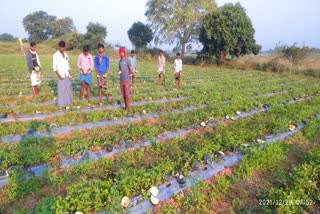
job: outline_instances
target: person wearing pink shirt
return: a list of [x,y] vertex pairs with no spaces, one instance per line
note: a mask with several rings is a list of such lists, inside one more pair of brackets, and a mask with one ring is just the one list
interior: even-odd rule
[[89,100],[91,99],[91,92],[90,85],[92,85],[92,76],[91,72],[93,68],[93,58],[91,54],[89,52],[89,47],[88,45],[84,45],[83,48],[83,53],[81,53],[78,57],[78,61],[77,66],[80,71],[80,80],[81,84],[80,93],[80,100],[82,100],[84,95],[84,88],[86,88],[88,101]]

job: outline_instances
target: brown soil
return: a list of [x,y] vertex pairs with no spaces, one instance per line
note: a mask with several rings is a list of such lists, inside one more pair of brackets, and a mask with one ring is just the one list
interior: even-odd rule
[[161,202],[155,206],[154,207],[152,210],[152,213],[161,213],[160,211],[163,206],[168,206],[176,209],[176,211],[178,207],[177,207],[178,205],[173,198],[168,199],[166,200]]
[[[38,194],[32,192],[18,200],[15,201],[2,207],[0,208],[2,208],[4,212],[3,214],[8,214],[13,212],[15,208],[29,210],[35,207],[35,205],[39,203],[45,197],[53,196],[55,195],[59,195],[63,197],[66,195],[66,190],[64,185],[62,185],[57,188],[58,187],[48,186],[42,186]],[[7,197],[9,196],[4,196]]]

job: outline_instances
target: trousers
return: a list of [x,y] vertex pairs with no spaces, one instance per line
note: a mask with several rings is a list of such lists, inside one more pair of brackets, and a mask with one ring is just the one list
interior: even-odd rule
[[128,109],[130,108],[130,80],[126,80],[128,81],[120,81],[120,85],[121,93],[123,97],[125,104],[125,108]]

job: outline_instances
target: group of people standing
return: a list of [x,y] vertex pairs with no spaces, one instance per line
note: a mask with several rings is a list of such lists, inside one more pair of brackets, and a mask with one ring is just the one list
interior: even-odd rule
[[[84,94],[85,88],[87,93],[87,99],[90,100],[91,96],[92,74],[96,74],[98,89],[98,96],[101,105],[102,96],[103,92],[108,100],[110,95],[107,92],[107,80],[110,63],[108,55],[105,52],[105,48],[103,44],[98,44],[98,53],[93,57],[90,53],[89,45],[83,45],[83,52],[78,56],[77,67],[80,72],[80,81],[81,85],[80,90],[80,100],[84,99]],[[57,96],[56,103],[58,108],[63,108],[72,104],[73,97],[72,92],[72,81],[73,75],[70,68],[68,54],[65,52],[66,46],[65,40],[58,43],[58,50],[53,56],[53,71],[58,76],[57,87]],[[122,46],[119,50],[120,59],[118,64],[120,80],[120,88],[124,101],[126,110],[130,110],[130,78],[135,83],[135,74],[138,72],[137,67],[137,63],[134,50],[131,51],[130,57],[126,58],[126,50]],[[31,75],[31,83],[33,95],[38,95],[38,87],[41,83],[41,79],[40,76],[43,71],[42,71],[39,57],[36,51],[36,42],[30,42],[30,48],[26,56],[29,71]],[[180,78],[182,70],[182,61],[178,52],[174,64],[174,71],[177,88],[181,86]],[[162,51],[160,51],[157,64],[158,82],[164,77],[166,61]]]
[[[157,62],[157,69],[158,79],[157,83],[160,84],[163,82],[165,82],[165,68],[166,60],[162,50],[160,50]],[[174,61],[174,72],[175,84],[177,88],[180,88],[181,86],[181,82],[182,66],[182,62],[180,53],[178,53],[176,54],[176,58]]]

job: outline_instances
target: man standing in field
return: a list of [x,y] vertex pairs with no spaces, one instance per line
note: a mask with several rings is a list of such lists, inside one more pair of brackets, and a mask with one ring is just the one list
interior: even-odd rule
[[125,57],[126,55],[125,48],[120,48],[119,51],[120,58],[119,63],[120,84],[120,87],[122,95],[124,99],[125,105],[125,109],[128,110],[130,109],[130,77],[133,73],[133,71],[130,60]]
[[176,59],[174,61],[174,73],[176,85],[176,88],[180,88],[181,86],[181,82],[182,66],[182,61],[180,57],[181,57],[180,54],[181,53],[177,53],[176,55]]
[[94,64],[97,78],[98,92],[99,97],[100,105],[102,105],[101,101],[102,97],[102,92],[103,88],[105,90],[105,94],[108,100],[107,88],[107,84],[106,81],[108,73],[109,67],[109,59],[108,55],[104,53],[105,49],[103,44],[98,44],[98,52],[95,57],[94,60]]
[[69,62],[69,58],[65,50],[66,45],[64,41],[60,41],[58,45],[58,50],[53,56],[53,70],[56,74],[58,78],[57,91],[57,98],[56,103],[58,107],[58,108],[62,108],[71,104],[73,99],[72,90],[72,83],[71,78],[73,77],[71,72],[70,69]]
[[78,57],[78,61],[77,65],[79,70],[80,70],[80,81],[81,85],[80,92],[80,100],[82,100],[84,95],[84,88],[86,87],[88,101],[91,98],[90,85],[92,85],[92,76],[91,72],[93,68],[93,58],[91,54],[89,52],[89,47],[88,45],[84,45],[83,48],[83,53],[81,53]]
[[161,82],[162,76],[165,82],[165,75],[164,77],[165,71],[165,61],[166,61],[162,50],[159,51],[159,56],[157,62],[157,68],[158,80],[158,84],[162,83]]
[[133,85],[135,82],[135,76],[138,71],[137,68],[137,63],[135,55],[135,51],[133,50],[132,49],[130,57],[127,58],[130,60],[133,71],[132,78],[131,76],[132,82]]
[[32,91],[34,96],[38,95],[39,91],[38,90],[38,85],[40,85],[41,81],[41,71],[42,73],[39,57],[36,51],[36,43],[34,42],[30,42],[30,48],[27,54],[26,55],[26,59],[28,67],[29,72],[31,75],[31,83]]

